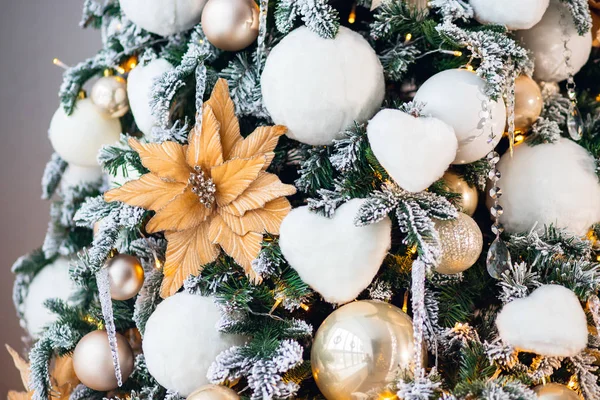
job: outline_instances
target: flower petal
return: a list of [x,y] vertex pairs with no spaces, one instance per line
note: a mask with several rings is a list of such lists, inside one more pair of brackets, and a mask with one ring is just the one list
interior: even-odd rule
[[209,172],[212,166],[223,164],[223,150],[221,144],[221,139],[219,133],[220,125],[210,106],[206,105],[203,107],[202,124],[201,129],[196,125],[189,135],[189,144],[186,157],[188,165],[192,168],[196,166],[201,166],[204,172]]
[[127,182],[123,186],[109,191],[104,194],[104,198],[108,202],[120,201],[133,206],[141,207],[148,210],[158,210],[164,207],[185,191],[186,184],[178,182],[167,182],[153,174],[149,173],[142,176],[140,179]]
[[267,203],[263,208],[247,211],[241,218],[220,210],[220,215],[230,228],[238,235],[244,235],[250,232],[264,233],[267,232],[278,236],[281,223],[285,217],[291,210],[291,206],[288,200],[284,196]]
[[129,144],[140,156],[143,165],[159,177],[179,182],[186,182],[191,172],[186,163],[185,157],[184,146],[174,142],[166,141],[161,144],[153,143],[140,143],[134,138],[129,138]]
[[224,159],[226,160],[230,159],[229,154],[231,150],[237,142],[242,140],[238,119],[235,114],[235,106],[229,95],[229,91],[227,81],[223,79],[219,79],[216,84],[209,100],[205,102],[204,106],[210,106],[220,124],[220,133]]
[[238,216],[242,216],[249,210],[261,208],[267,203],[279,197],[292,195],[296,193],[296,188],[292,185],[283,184],[280,180],[278,176],[270,173],[261,173],[240,196],[229,204],[223,207],[222,210],[228,213]]
[[257,277],[251,266],[252,262],[258,255],[260,251],[263,235],[255,232],[250,232],[242,236],[235,234],[218,214],[215,216],[211,222],[208,235],[212,242],[220,245],[224,251],[238,263],[252,279],[256,279]]
[[[27,389],[29,388],[30,374],[30,365],[22,358],[18,352],[8,345],[6,343],[5,346],[12,359],[15,366],[19,371],[22,382],[25,388]],[[20,395],[21,392],[14,392]]]
[[209,221],[195,228],[180,232],[168,232],[164,235],[168,242],[165,265],[163,269],[164,276],[161,288],[161,297],[166,298],[176,293],[182,286],[184,281],[191,275],[195,275],[202,271],[203,266],[216,260],[219,254],[219,247],[211,243],[208,237]]
[[262,154],[267,156],[267,160],[262,170],[266,170],[270,164],[274,156],[273,152],[279,140],[279,137],[287,132],[287,128],[285,126],[278,125],[274,126],[265,126],[259,127],[251,134],[243,140],[236,143],[228,157],[228,159],[239,158],[250,158],[256,155]]
[[242,194],[258,176],[266,160],[264,156],[258,156],[251,159],[236,159],[228,161],[221,165],[211,168],[211,177],[216,187],[216,201],[219,206],[224,206],[232,202]]
[[206,207],[200,203],[198,196],[194,194],[191,190],[187,189],[183,193],[163,208],[159,210],[153,218],[147,223],[146,228],[147,232],[152,233],[163,231],[182,231],[197,227],[205,221],[214,210]]

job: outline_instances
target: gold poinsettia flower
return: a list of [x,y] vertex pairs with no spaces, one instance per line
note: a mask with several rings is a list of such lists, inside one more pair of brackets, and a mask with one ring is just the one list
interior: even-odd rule
[[[55,358],[50,374],[51,392],[49,398],[51,400],[68,400],[72,392],[79,383],[74,371],[72,357],[68,356]],[[19,370],[22,382],[26,391],[22,392],[13,391],[9,391],[7,396],[8,400],[31,400],[35,391],[29,390],[29,385],[30,365],[13,349],[9,346],[5,345],[14,362],[16,368]]]
[[209,99],[203,106],[201,127],[197,123],[189,136],[189,146],[167,141],[161,144],[143,143],[131,138],[129,144],[139,154],[143,164],[150,172],[105,194],[106,202],[119,201],[157,212],[145,228],[150,233],[164,231],[168,242],[161,296],[168,297],[179,290],[188,276],[199,273],[204,265],[214,261],[220,254],[219,246],[240,265],[252,279],[257,279],[250,265],[260,251],[264,232],[278,235],[281,222],[292,208],[285,196],[295,194],[295,186],[283,184],[276,175],[266,172],[274,156],[274,151],[279,139],[288,129],[283,126],[264,126],[258,128],[246,138],[242,137],[226,81],[220,78]]

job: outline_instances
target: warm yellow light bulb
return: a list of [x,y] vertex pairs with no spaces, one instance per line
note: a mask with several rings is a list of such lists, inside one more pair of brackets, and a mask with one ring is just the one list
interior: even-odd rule
[[348,22],[351,24],[355,23],[356,19],[356,4],[354,4],[348,18]]
[[519,144],[524,141],[525,138],[524,135],[520,134],[516,134],[514,139],[515,143],[515,144]]
[[301,303],[300,306],[304,311],[309,311],[310,307],[307,305],[303,303]]
[[453,52],[453,55],[457,57],[463,56],[462,55],[462,51],[459,51],[457,50]]
[[407,33],[409,34],[406,34],[405,38],[405,42],[409,42],[412,38],[412,34],[411,33]]
[[379,399],[382,400],[397,400],[398,398],[396,394],[390,391],[386,390],[379,395]]

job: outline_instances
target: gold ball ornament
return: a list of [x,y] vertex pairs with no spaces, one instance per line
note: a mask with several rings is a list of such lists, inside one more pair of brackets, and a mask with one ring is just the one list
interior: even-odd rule
[[123,254],[118,254],[107,261],[106,266],[109,276],[111,298],[114,300],[127,300],[132,298],[138,294],[144,283],[144,270],[139,260],[135,257]]
[[581,400],[580,396],[574,391],[564,385],[556,383],[551,383],[537,386],[532,390],[537,394],[538,400]]
[[[115,373],[109,341],[106,331],[98,330],[87,334],[80,340],[75,349],[73,355],[73,366],[75,373],[80,381],[87,387],[97,391],[107,391],[115,389],[118,385]],[[126,338],[116,333],[119,361],[123,382],[128,379],[133,370],[134,364],[134,356]]]
[[471,186],[459,175],[451,171],[447,171],[442,178],[447,187],[450,192],[460,195],[460,198],[457,205],[460,211],[470,216],[471,216],[475,213],[478,203],[479,197],[477,189]]
[[127,83],[122,77],[114,76],[104,76],[93,84],[90,97],[93,103],[113,118],[119,118],[126,114],[129,109],[129,106],[127,94]]
[[540,115],[543,107],[543,99],[541,90],[537,83],[531,78],[526,75],[520,75],[515,82],[515,129],[525,133],[537,119]]
[[238,394],[233,390],[227,387],[219,385],[213,385],[209,384],[201,387],[192,393],[187,397],[187,400],[239,400],[240,398]]
[[442,274],[456,274],[464,271],[471,267],[478,259],[481,254],[483,246],[483,235],[477,223],[469,216],[460,212],[455,220],[435,220],[435,227],[438,232],[440,238],[442,250],[442,255],[440,263],[436,271]]
[[[353,394],[382,390],[396,378],[399,371],[411,366],[414,351],[413,336],[413,326],[411,318],[399,308],[381,301],[356,301],[339,308],[327,317],[316,333],[311,353],[311,360],[313,376],[321,393],[329,400],[354,400]],[[422,352],[423,365],[426,363],[426,352]]]
[[238,51],[247,47],[255,41],[258,36],[259,18],[259,9],[254,0],[209,0],[206,4],[202,13],[201,22],[203,31],[210,43],[221,50],[232,51]]

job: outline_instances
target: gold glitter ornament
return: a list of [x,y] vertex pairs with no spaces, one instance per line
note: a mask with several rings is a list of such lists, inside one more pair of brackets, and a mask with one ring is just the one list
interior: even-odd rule
[[455,220],[435,220],[435,227],[438,232],[440,238],[442,249],[442,255],[440,263],[437,267],[436,271],[443,274],[456,274],[464,271],[471,267],[478,259],[481,254],[483,246],[483,236],[481,231],[476,222],[469,216],[460,212]]
[[459,210],[467,215],[471,216],[475,213],[478,203],[479,198],[477,189],[471,186],[459,175],[451,171],[447,171],[442,178],[447,187],[450,192],[460,195],[460,198],[457,205]]
[[537,396],[538,400],[581,400],[577,393],[566,386],[561,384],[555,383],[548,383],[550,384],[540,385],[533,389]]
[[[329,400],[353,400],[355,395],[374,391],[381,391],[396,379],[401,370],[412,366],[414,347],[413,326],[411,318],[400,309],[390,304],[379,301],[357,301],[345,305],[330,314],[317,331],[311,353],[311,362],[313,375],[321,393]],[[426,364],[426,351],[422,352],[422,363]]]

